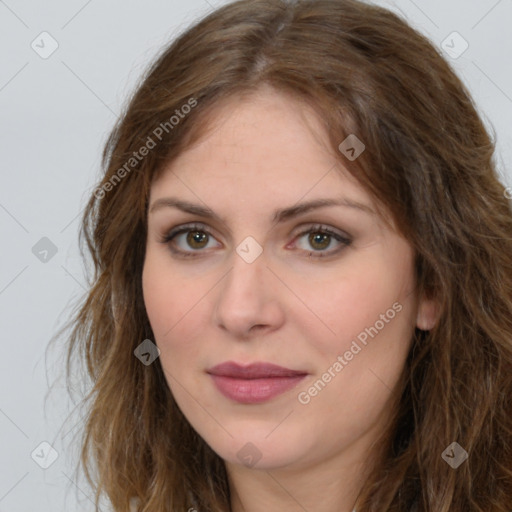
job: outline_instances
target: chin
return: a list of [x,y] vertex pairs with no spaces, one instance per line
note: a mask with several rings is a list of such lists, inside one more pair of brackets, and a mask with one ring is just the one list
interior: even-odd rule
[[269,470],[292,466],[307,458],[308,447],[303,435],[292,433],[289,429],[283,430],[277,434],[279,427],[272,433],[272,429],[278,424],[278,422],[270,428],[257,428],[248,426],[235,432],[228,428],[234,437],[232,438],[227,435],[222,438],[207,439],[203,437],[212,449],[227,463],[262,470]]

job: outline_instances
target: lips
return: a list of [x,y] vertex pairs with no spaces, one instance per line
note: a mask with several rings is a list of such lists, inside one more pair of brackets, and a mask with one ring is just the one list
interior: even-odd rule
[[245,366],[229,361],[213,367],[206,372],[211,376],[216,387],[224,396],[239,403],[250,404],[265,402],[294,387],[308,374],[304,371],[291,369],[268,363],[254,363]]
[[246,366],[243,366],[233,362],[225,362],[210,369],[207,373],[214,375],[243,379],[255,379],[279,377],[295,377],[299,375],[306,375],[307,372],[290,369],[269,363],[253,363]]

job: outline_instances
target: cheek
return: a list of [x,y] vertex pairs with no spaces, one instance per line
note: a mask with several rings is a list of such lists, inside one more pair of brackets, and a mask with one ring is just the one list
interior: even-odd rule
[[204,298],[209,288],[202,280],[192,281],[188,278],[185,283],[179,273],[169,267],[169,263],[160,255],[154,251],[149,250],[146,256],[142,276],[142,284],[144,301],[149,321],[155,338],[155,342],[161,351],[161,360],[164,368],[170,370],[179,365],[183,357],[195,357],[198,348],[193,340],[199,340],[204,332],[205,304]]
[[[330,289],[329,294],[336,306],[330,306],[331,324],[337,336],[330,336],[331,342],[323,347],[324,354],[328,354],[327,360],[329,368],[342,355],[343,378],[338,378],[332,388],[333,392],[342,394],[349,391],[347,399],[356,407],[360,406],[365,410],[364,414],[372,414],[370,409],[362,406],[367,403],[384,403],[399,377],[406,359],[414,330],[415,308],[415,297],[411,292],[414,286],[412,264],[403,258],[392,265],[384,259],[376,260],[373,265],[366,265],[346,278],[340,291]],[[326,308],[330,302],[325,301]]]
[[336,334],[326,335],[315,334],[312,328],[306,335],[319,358],[315,359],[317,372],[299,391],[305,392],[298,401],[311,399],[311,409],[305,408],[305,412],[314,410],[318,411],[319,424],[323,421],[324,414],[333,415],[328,435],[337,436],[341,430],[347,429],[346,420],[340,410],[351,411],[354,436],[362,425],[371,425],[377,420],[400,376],[408,353],[414,328],[414,298],[407,295],[408,280],[396,274],[386,273],[385,268],[376,266],[365,269],[361,274],[355,272],[341,281],[338,286],[325,287],[325,294],[319,294],[316,306],[324,315],[322,319]]
[[144,302],[147,314],[155,336],[158,338],[168,329],[172,326],[172,321],[176,311],[177,298],[172,284],[167,277],[164,266],[158,264],[158,261],[149,254],[146,257],[142,275],[142,285]]
[[[381,258],[365,258],[359,257],[335,275],[331,272],[323,278],[316,276],[315,285],[311,287],[311,281],[304,279],[297,288],[297,295],[313,314],[304,316],[304,308],[296,308],[296,320],[310,333],[309,338],[316,340],[317,349],[324,355],[332,355],[333,350],[348,350],[353,339],[360,335],[364,340],[366,329],[378,322],[377,327],[385,326],[383,331],[390,333],[392,324],[397,322],[399,316],[405,317],[402,312],[398,313],[397,309],[406,309],[407,290],[409,286],[409,276],[407,267],[401,266],[400,270],[390,266]],[[382,325],[381,315],[386,316],[385,320],[391,320]]]
[[199,294],[200,282],[188,283],[184,287],[182,283],[183,279],[177,271],[170,264],[166,253],[149,245],[147,251],[142,274],[142,282],[143,296],[147,314],[156,337],[161,338],[184,318],[191,307],[195,295]]

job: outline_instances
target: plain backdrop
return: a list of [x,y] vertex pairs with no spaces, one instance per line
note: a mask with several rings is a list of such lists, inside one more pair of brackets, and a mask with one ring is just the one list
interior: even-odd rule
[[[77,242],[80,214],[100,174],[100,156],[106,137],[141,74],[160,49],[195,20],[224,2],[209,0],[127,0],[47,0],[43,2],[24,0],[0,0],[0,229],[2,245],[0,255],[0,316],[1,322],[0,397],[0,512],[92,511],[91,492],[75,472],[78,454],[74,438],[82,425],[79,415],[64,421],[72,410],[63,379],[63,358],[57,349],[45,354],[49,339],[70,315],[70,305],[84,292],[85,280]],[[504,184],[512,185],[512,31],[512,2],[508,0],[400,0],[376,2],[404,15],[413,26],[425,34],[442,50],[449,44],[457,55],[447,57],[469,88],[489,128],[495,130],[497,141],[496,161]]]

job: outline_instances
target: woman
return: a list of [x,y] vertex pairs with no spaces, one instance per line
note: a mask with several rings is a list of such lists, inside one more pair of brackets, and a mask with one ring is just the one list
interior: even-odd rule
[[96,270],[92,287],[73,323],[68,362],[84,357],[93,382],[81,460],[99,498],[104,493],[116,511],[353,511],[509,511],[512,505],[512,240],[512,211],[492,160],[494,147],[465,87],[427,40],[390,11],[353,0],[239,1],[220,8],[186,31],[153,64],[109,139],[104,154],[105,176],[87,205],[82,228]]

